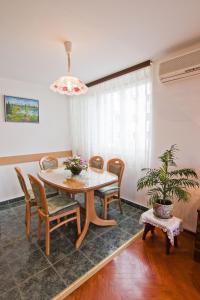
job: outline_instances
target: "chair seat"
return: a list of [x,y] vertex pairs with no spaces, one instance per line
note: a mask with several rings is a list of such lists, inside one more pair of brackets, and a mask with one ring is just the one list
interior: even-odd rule
[[80,206],[79,205],[77,201],[70,198],[66,196],[62,195],[58,195],[47,199],[48,203],[48,207],[49,215],[52,216],[62,212],[71,210],[76,208]]
[[100,196],[98,197],[105,198],[103,197],[110,195],[108,194],[118,193],[119,189],[119,186],[117,184],[113,184],[113,185],[106,186],[100,189],[96,190],[95,191],[95,195]]

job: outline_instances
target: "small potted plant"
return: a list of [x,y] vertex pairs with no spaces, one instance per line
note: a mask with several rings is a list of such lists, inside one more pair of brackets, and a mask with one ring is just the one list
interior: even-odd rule
[[199,184],[197,180],[198,176],[194,170],[189,168],[179,169],[176,168],[175,158],[175,154],[177,150],[176,145],[172,145],[170,149],[165,151],[159,158],[161,165],[158,169],[154,169],[146,168],[141,170],[146,172],[145,176],[139,179],[137,185],[137,190],[141,190],[148,187],[149,204],[153,206],[154,213],[157,217],[166,219],[172,217],[173,201],[175,199],[185,202],[189,200],[190,194],[187,190],[187,188],[198,188]]
[[74,155],[74,156],[69,158],[64,162],[65,168],[66,170],[70,170],[71,171],[73,175],[78,175],[80,174],[82,170],[87,170],[88,168],[88,163],[87,165],[86,161],[82,160],[81,157]]

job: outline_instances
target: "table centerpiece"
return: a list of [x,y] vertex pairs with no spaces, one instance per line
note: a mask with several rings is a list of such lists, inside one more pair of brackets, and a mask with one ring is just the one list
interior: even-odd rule
[[75,155],[72,157],[67,158],[67,160],[63,163],[65,167],[65,170],[70,170],[73,175],[78,175],[80,174],[82,170],[86,170],[88,169],[88,165],[86,161],[80,158],[82,157]]

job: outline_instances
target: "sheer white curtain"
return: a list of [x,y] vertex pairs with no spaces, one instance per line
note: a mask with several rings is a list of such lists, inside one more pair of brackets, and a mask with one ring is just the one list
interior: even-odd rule
[[90,88],[87,94],[70,98],[70,126],[72,141],[72,149],[74,153],[79,154],[88,160],[93,155],[101,155],[106,161],[111,158],[117,157],[123,159],[125,163],[125,171],[122,183],[122,197],[134,201],[136,196],[136,184],[141,168],[149,166],[151,144],[150,146],[151,138],[151,68],[147,67]]

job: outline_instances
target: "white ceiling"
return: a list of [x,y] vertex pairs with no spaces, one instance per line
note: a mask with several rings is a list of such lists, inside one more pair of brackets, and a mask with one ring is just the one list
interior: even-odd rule
[[172,49],[195,42],[200,36],[200,0],[95,0],[53,0],[0,0],[0,77],[10,78],[48,85],[54,80],[66,73],[66,62],[63,42],[70,39],[73,43],[72,64],[72,74],[87,82],[91,81],[148,59],[154,59]]

